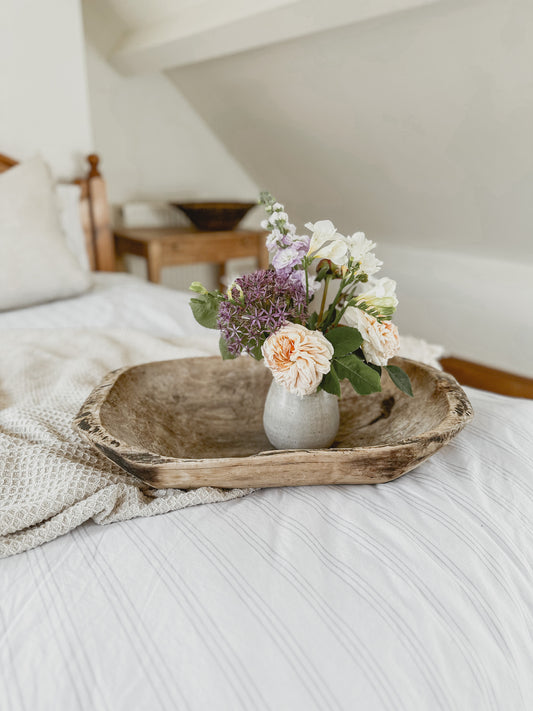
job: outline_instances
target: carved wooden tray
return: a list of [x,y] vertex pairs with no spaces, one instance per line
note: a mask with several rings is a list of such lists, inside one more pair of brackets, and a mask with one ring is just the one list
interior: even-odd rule
[[364,396],[357,396],[345,380],[340,401],[340,431],[332,448],[320,450],[273,450],[264,433],[262,423],[263,406],[272,376],[263,364],[246,357],[225,361],[214,357],[184,359],[144,364],[111,372],[92,393],[76,417],[75,424],[92,444],[126,471],[156,488],[241,487],[265,487],[319,484],[362,484],[387,482],[411,470],[432,455],[461,430],[474,414],[464,392],[452,376],[420,363],[400,358],[394,359],[410,376],[415,396],[410,398],[397,390],[386,374],[382,379],[383,392]]

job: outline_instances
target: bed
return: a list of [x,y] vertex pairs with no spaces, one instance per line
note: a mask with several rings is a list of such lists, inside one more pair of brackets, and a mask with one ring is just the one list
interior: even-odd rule
[[[0,560],[0,708],[9,710],[244,709],[354,709],[368,711],[480,709],[524,711],[533,707],[533,402],[468,388],[477,417],[456,439],[416,470],[393,483],[378,486],[285,488],[240,492],[227,500],[121,521],[109,510],[90,520],[41,544]],[[45,373],[76,374],[77,389],[69,390],[69,407],[79,406],[102,373],[126,362],[215,353],[216,341],[189,316],[186,294],[143,283],[127,275],[97,272],[92,290],[78,297],[0,313],[0,415],[11,410],[18,417],[0,421],[3,473],[8,476],[8,452],[30,443],[50,464],[78,461],[82,477],[99,465],[87,444],[78,441],[75,452],[66,425],[69,414],[50,422],[42,406],[53,395]],[[104,185],[94,161],[81,198],[91,265],[113,269]],[[163,512],[168,492],[139,491],[145,505]],[[410,354],[430,359],[437,355],[431,348],[409,341]],[[33,397],[19,404],[10,395],[24,387]],[[10,363],[18,389],[4,375]],[[3,514],[10,502],[0,500]]]

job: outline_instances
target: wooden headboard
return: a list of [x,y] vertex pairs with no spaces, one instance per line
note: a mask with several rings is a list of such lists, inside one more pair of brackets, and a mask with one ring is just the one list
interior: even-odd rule
[[[92,270],[115,271],[115,260],[114,239],[111,225],[110,212],[107,196],[105,182],[99,170],[99,158],[96,154],[92,154],[87,157],[89,168],[86,176],[72,181],[81,186],[80,207],[81,220],[85,235],[88,258]],[[0,174],[16,165],[17,161],[7,156],[0,154]]]

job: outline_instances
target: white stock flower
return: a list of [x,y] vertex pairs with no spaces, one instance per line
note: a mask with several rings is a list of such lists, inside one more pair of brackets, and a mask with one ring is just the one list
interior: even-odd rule
[[272,265],[277,271],[288,267],[293,267],[297,265],[302,261],[302,257],[297,249],[293,246],[289,246],[279,250],[274,256],[272,260]]
[[346,236],[345,239],[350,249],[350,253],[355,260],[359,262],[362,256],[374,250],[377,244],[367,238],[363,232],[357,232],[350,236]]
[[360,262],[360,271],[366,273],[369,277],[378,272],[381,267],[383,262],[376,257],[373,252],[377,244],[366,238],[364,232],[357,232],[352,235],[345,238],[349,250],[349,254],[355,262]]
[[268,220],[271,225],[277,225],[278,221],[283,223],[288,221],[288,214],[284,212],[280,211],[278,212],[274,212],[270,215],[269,220]]
[[269,252],[275,251],[279,248],[279,244],[281,241],[283,236],[280,230],[274,227],[266,239],[266,245]]
[[284,211],[284,205],[278,202],[276,202],[272,207],[272,211],[276,212],[279,211]]
[[357,328],[363,338],[362,350],[367,361],[375,364],[381,366],[387,365],[389,359],[398,353],[399,349],[399,335],[397,327],[391,322],[387,321],[380,323],[377,319],[363,311],[355,307],[351,306],[346,311],[343,317],[343,321],[348,325]]
[[372,252],[363,255],[360,261],[360,271],[366,274],[370,277],[377,273],[381,269],[383,262],[376,257]]

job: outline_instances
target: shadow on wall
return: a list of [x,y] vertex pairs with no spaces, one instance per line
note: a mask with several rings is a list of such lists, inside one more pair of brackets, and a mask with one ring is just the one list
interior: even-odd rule
[[384,273],[398,279],[400,290],[399,322],[403,330],[444,344],[457,355],[533,376],[533,342],[524,327],[522,305],[533,303],[533,241],[530,234],[533,221],[533,152],[531,148],[533,47],[527,31],[533,24],[533,4],[528,0],[446,0],[429,6],[169,72],[169,76],[260,186],[269,189],[286,205],[294,222],[330,217],[342,232],[364,230],[384,253]]
[[[108,4],[100,0],[84,0],[83,9],[86,43],[90,108],[96,149],[102,158],[102,169],[107,182],[110,200],[115,206],[127,202],[145,202],[197,198],[254,200],[258,193],[257,186],[168,77],[160,73],[124,78],[110,65],[106,58],[124,31],[124,25]],[[164,271],[164,284],[178,288],[188,288],[191,277],[215,286],[215,271],[209,266],[198,266],[193,268],[169,268]],[[140,265],[135,271],[143,273]]]

